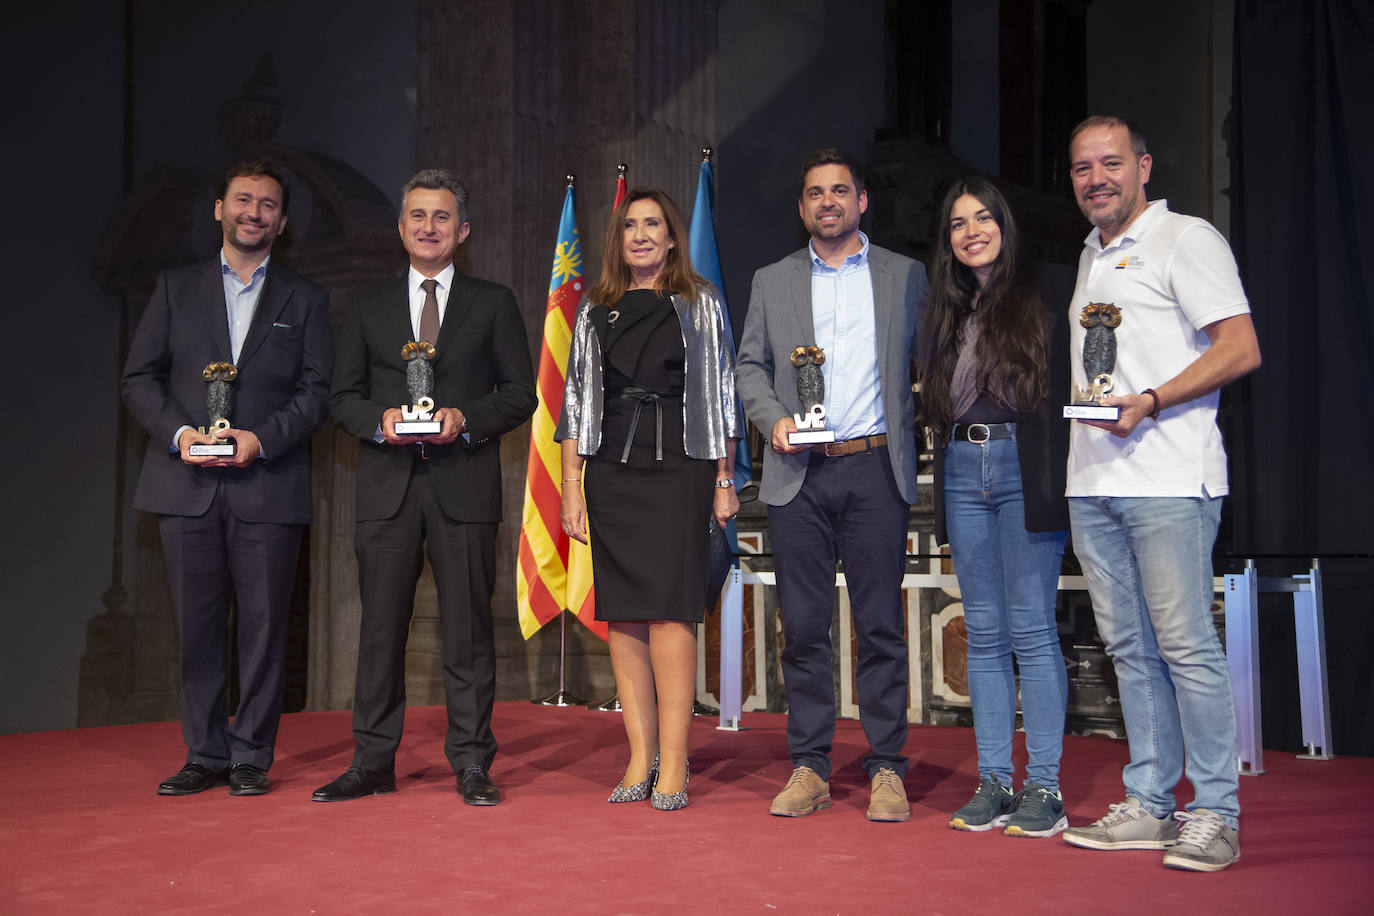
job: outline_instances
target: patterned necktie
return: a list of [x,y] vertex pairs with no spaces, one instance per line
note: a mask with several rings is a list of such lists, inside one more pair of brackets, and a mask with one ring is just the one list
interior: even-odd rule
[[425,279],[421,285],[425,292],[425,298],[420,316],[419,329],[419,341],[434,344],[437,340],[440,324],[437,298],[436,293],[437,281],[433,279]]

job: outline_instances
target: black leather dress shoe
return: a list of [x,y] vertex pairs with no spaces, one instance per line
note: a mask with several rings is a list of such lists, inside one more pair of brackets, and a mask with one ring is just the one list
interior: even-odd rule
[[312,801],[325,802],[351,800],[371,795],[392,793],[396,790],[394,772],[373,772],[357,767],[350,767],[336,780],[315,790],[312,796]]
[[199,763],[187,763],[177,773],[163,781],[158,787],[157,794],[162,795],[178,796],[194,794],[213,788],[226,785],[228,770],[213,770]]
[[229,794],[234,796],[249,795],[261,795],[266,794],[272,789],[266,771],[253,765],[244,763],[233,764],[229,772]]
[[466,766],[459,776],[459,791],[465,804],[483,806],[497,805],[500,801],[500,792],[488,774],[485,767],[479,764]]

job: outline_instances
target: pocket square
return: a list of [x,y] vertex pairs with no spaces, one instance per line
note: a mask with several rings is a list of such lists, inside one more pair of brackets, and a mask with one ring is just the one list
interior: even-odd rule
[[289,329],[293,327],[293,325],[285,323],[274,321],[271,327]]

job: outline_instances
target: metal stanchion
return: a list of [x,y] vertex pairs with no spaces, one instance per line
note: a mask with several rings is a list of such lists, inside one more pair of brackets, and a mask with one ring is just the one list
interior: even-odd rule
[[741,569],[737,558],[731,568],[723,589],[721,601],[720,680],[719,696],[721,704],[717,729],[721,730],[740,731],[747,728],[741,724],[742,706],[742,648],[743,589]]
[[620,712],[622,708],[617,694],[600,703],[589,703],[586,707],[590,710],[608,712]]
[[586,706],[586,701],[571,694],[565,689],[566,661],[566,642],[567,612],[563,611],[560,616],[559,689],[545,698],[532,699],[531,702],[537,705],[562,707],[575,706]]

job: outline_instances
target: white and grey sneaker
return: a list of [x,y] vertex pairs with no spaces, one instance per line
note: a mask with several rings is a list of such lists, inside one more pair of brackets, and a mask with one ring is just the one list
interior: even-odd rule
[[1205,872],[1219,871],[1236,862],[1240,856],[1238,831],[1228,826],[1221,816],[1207,809],[1196,809],[1190,812],[1176,812],[1175,817],[1182,826],[1177,842],[1165,854],[1162,864],[1172,868]]
[[1110,805],[1108,814],[1088,826],[1067,828],[1062,835],[1066,843],[1084,848],[1101,850],[1162,849],[1172,846],[1179,838],[1179,826],[1173,817],[1155,818],[1146,811],[1135,797],[1128,797],[1125,802]]

